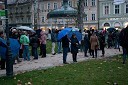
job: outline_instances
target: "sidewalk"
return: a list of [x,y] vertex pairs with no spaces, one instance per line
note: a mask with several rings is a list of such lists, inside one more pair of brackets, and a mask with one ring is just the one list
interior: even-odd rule
[[[22,61],[21,63],[14,65],[13,66],[14,75],[16,75],[20,73],[24,73],[24,72],[33,70],[38,69],[45,69],[51,67],[58,66],[62,66],[64,65],[62,59],[62,54],[50,55],[52,54],[47,54],[47,57],[45,58],[40,58],[37,60],[26,61]],[[113,49],[114,48],[110,49],[105,49],[105,57],[109,57],[115,55],[120,54],[122,53],[122,49],[119,53],[119,50],[117,49]],[[93,59],[92,56],[86,57],[84,57],[84,53],[83,52],[79,52],[77,57],[77,61],[79,62],[81,61],[85,61],[91,59]],[[72,57],[71,53],[68,53],[67,60],[67,62],[72,63]],[[0,70],[0,76],[5,76],[6,74],[6,70]],[[103,58],[99,56],[101,56],[101,51],[98,51],[98,59]]]

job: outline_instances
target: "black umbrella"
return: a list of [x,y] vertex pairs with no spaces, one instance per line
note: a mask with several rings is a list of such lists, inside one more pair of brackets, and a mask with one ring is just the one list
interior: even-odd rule
[[115,28],[108,28],[107,31],[112,32],[116,30]]

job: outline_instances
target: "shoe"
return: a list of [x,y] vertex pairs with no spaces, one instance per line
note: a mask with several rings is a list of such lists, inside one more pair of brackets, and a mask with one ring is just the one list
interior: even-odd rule
[[57,54],[55,53],[51,54],[53,55]]
[[88,57],[88,55],[85,55],[85,57]]
[[39,58],[34,58],[32,59],[37,60]]
[[74,61],[72,62],[76,62],[78,61]]
[[125,64],[125,62],[122,63]]
[[64,64],[68,64],[70,63],[64,62],[62,63]]

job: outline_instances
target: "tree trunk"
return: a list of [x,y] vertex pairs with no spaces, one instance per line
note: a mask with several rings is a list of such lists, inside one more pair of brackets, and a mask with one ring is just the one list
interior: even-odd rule
[[78,14],[77,21],[78,27],[81,31],[82,33],[83,29],[83,22],[84,10],[84,0],[79,0],[78,7]]

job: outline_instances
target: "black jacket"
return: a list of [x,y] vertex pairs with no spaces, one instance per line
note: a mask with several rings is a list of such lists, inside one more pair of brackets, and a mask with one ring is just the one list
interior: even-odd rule
[[67,36],[67,35],[63,37],[62,40],[62,47],[69,47],[69,43],[70,41]]

